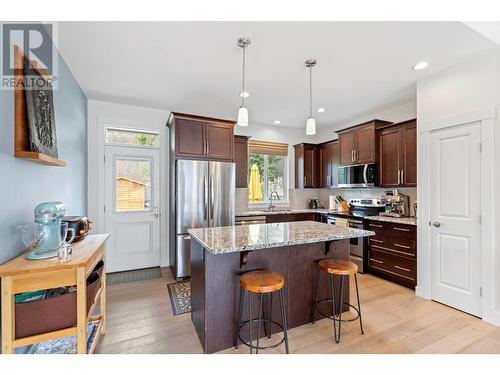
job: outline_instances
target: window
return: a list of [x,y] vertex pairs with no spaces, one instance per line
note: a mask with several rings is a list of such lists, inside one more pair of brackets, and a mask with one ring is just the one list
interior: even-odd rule
[[[288,145],[284,144],[258,141],[249,141],[249,168],[248,172],[249,180],[249,199],[250,203],[269,202],[271,193],[277,194],[280,202],[288,202],[287,164]],[[272,200],[276,200],[276,195],[274,195]]]
[[123,144],[140,146],[151,147],[159,147],[159,134],[156,132],[152,132],[135,130],[116,128],[108,127],[106,130],[106,143],[117,144]]
[[116,158],[115,169],[115,204],[116,212],[139,211],[149,210],[151,205],[151,170],[152,164],[151,160],[120,157]]

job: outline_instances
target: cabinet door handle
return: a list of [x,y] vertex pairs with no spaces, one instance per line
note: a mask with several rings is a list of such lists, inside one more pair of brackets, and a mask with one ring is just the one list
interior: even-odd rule
[[383,240],[379,240],[371,238],[369,239],[371,243],[372,242],[383,243],[384,241]]
[[407,268],[402,267],[397,265],[394,266],[394,267],[400,270],[406,271],[407,272],[411,272],[411,270]]
[[400,171],[398,168],[397,175],[397,183],[399,186],[400,182]]
[[306,187],[307,183],[307,179],[304,175],[304,187]]
[[401,173],[401,184],[404,184],[404,171],[402,168]]
[[371,261],[381,264],[385,263],[384,262],[373,258],[370,258]]
[[410,246],[403,245],[396,243],[395,242],[394,246],[406,249],[410,249]]
[[207,155],[210,154],[210,148],[209,143],[210,142],[206,141],[207,153]]
[[392,228],[395,230],[407,232],[410,232],[410,230],[405,228],[395,227]]
[[383,226],[382,225],[372,224],[370,222],[369,226],[378,228],[382,228]]
[[356,148],[354,151],[354,161],[357,161],[358,159],[358,151]]
[[354,151],[352,148],[351,153],[351,162],[355,161],[354,160]]

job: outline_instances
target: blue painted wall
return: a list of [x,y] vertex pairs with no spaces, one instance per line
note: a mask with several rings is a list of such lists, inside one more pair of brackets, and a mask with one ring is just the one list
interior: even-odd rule
[[59,57],[59,88],[53,91],[58,150],[59,158],[68,162],[66,167],[46,166],[13,157],[14,125],[14,99],[12,91],[0,91],[0,264],[18,255],[22,249],[19,235],[14,228],[21,224],[33,222],[33,208],[39,203],[45,201],[59,200],[66,203],[68,215],[86,215],[87,208],[87,99],[71,72],[61,57]]

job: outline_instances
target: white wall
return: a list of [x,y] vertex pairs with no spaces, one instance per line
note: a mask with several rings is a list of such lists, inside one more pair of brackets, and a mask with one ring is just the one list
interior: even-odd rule
[[496,213],[500,212],[500,199],[498,195],[500,183],[500,122],[495,113],[500,106],[500,51],[494,51],[479,56],[473,60],[459,64],[418,82],[417,87],[418,147],[418,194],[419,200],[418,263],[418,279],[417,294],[430,299],[430,282],[429,261],[430,257],[429,228],[427,224],[430,219],[430,195],[428,166],[431,162],[429,158],[429,146],[430,130],[475,121],[481,121],[483,150],[482,155],[482,209],[483,319],[490,322],[500,325],[500,227],[500,219]]
[[110,125],[157,130],[160,134],[160,181],[161,186],[165,187],[160,193],[161,233],[161,251],[160,256],[161,266],[169,266],[168,229],[168,188],[169,184],[168,167],[168,132],[165,126],[170,112],[161,110],[94,100],[88,100],[88,107],[88,216],[94,223],[94,229],[98,232],[104,232],[104,199],[103,195],[104,177],[103,161],[104,153],[104,125]]

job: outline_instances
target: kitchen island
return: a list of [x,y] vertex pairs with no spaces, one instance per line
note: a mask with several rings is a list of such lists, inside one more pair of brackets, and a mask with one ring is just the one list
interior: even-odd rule
[[[190,229],[191,240],[191,291],[192,319],[205,353],[213,353],[230,347],[234,344],[234,340],[239,292],[239,275],[249,271],[264,269],[281,273],[285,276],[285,299],[289,329],[311,322],[313,309],[315,276],[318,261],[326,258],[349,259],[349,239],[374,235],[371,231],[342,227],[310,221]],[[330,294],[326,275],[321,275],[319,295],[320,299],[329,298]],[[278,298],[273,298],[272,319],[280,322]],[[349,286],[347,282],[344,286],[344,301],[349,302]],[[332,314],[328,303],[321,309],[327,314]],[[243,320],[248,319],[248,308],[244,308]],[[268,317],[269,304],[265,303],[264,313]],[[257,311],[257,298],[253,298],[254,307],[252,311]],[[242,338],[247,341],[246,330],[242,331]]]

